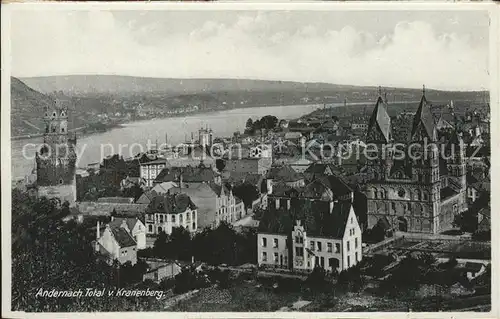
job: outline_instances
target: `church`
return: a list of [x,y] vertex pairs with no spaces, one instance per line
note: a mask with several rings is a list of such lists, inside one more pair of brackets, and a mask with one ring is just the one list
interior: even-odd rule
[[63,202],[68,201],[71,207],[76,203],[76,160],[77,158],[75,150],[76,142],[76,135],[71,138],[68,129],[68,109],[57,101],[53,107],[47,107],[44,115],[45,129],[43,137],[43,143],[36,154],[36,183],[37,193],[39,197],[58,198]]
[[436,234],[451,228],[455,215],[466,210],[466,180],[465,147],[459,132],[453,130],[447,137],[438,139],[440,135],[423,89],[423,93],[412,122],[411,129],[404,143],[396,143],[393,138],[393,129],[386,100],[379,96],[368,124],[367,136],[368,154],[367,168],[371,176],[366,186],[368,227],[381,226],[386,230]]

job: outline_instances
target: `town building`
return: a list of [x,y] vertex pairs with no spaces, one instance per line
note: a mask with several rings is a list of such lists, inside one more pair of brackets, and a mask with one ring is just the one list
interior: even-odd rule
[[35,158],[36,164],[36,185],[37,195],[41,197],[54,198],[58,198],[62,201],[68,201],[70,206],[74,206],[76,201],[76,165],[77,156],[75,151],[76,141],[76,135],[70,137],[68,130],[68,109],[56,101],[55,105],[51,107],[46,107],[44,116],[45,128],[43,135],[43,144],[40,149],[36,152]]
[[[439,233],[451,227],[455,215],[467,209],[466,202],[466,177],[464,144],[458,132],[454,131],[446,142],[437,141],[438,134],[433,116],[424,92],[413,120],[411,131],[402,150],[395,148],[391,119],[387,112],[387,103],[379,96],[370,119],[367,137],[367,144],[371,144],[374,151],[367,162],[371,177],[366,186],[368,217],[368,228],[378,225],[385,225],[394,230],[408,232]],[[441,148],[447,156],[442,156]]]
[[140,219],[136,217],[117,217],[111,216],[111,222],[109,223],[111,227],[121,227],[127,231],[133,238],[137,244],[137,250],[142,250],[146,248],[146,227]]
[[272,159],[267,157],[261,157],[259,158],[240,158],[242,159],[234,158],[230,158],[225,160],[225,169],[229,171],[233,171],[242,173],[246,173],[253,174],[253,173],[260,174],[265,174],[271,167],[272,163]]
[[200,183],[187,187],[177,187],[171,188],[170,192],[173,194],[187,194],[197,208],[198,224],[198,228],[210,227],[215,228],[223,221],[230,223],[235,222],[238,218],[238,217],[243,215],[244,207],[243,203],[237,200],[233,195],[232,191],[224,185],[220,185],[213,183]]
[[348,200],[336,204],[331,213],[326,214],[312,222],[313,226],[306,222],[308,217],[303,221],[295,218],[292,230],[281,225],[276,229],[266,229],[260,228],[257,238],[258,266],[285,268],[297,271],[311,271],[316,267],[320,267],[329,272],[339,272],[347,269],[355,265],[362,260],[361,230],[352,206]]
[[96,251],[102,255],[110,264],[117,260],[121,265],[129,262],[134,266],[137,262],[137,243],[131,233],[128,224],[124,219],[119,223],[110,223],[106,225],[104,230],[101,235],[101,228],[99,220],[97,224],[95,247]]
[[146,186],[148,187],[152,187],[155,180],[162,170],[169,166],[169,165],[166,159],[158,158],[160,159],[152,160],[154,161],[145,162],[140,164],[140,177],[146,181]]
[[201,183],[212,183],[221,184],[222,179],[219,173],[215,171],[212,167],[203,165],[194,166],[180,167],[173,167],[167,168],[161,171],[155,179],[153,185],[168,183],[174,183],[180,187],[187,187],[194,186]]
[[182,266],[178,262],[174,261],[169,261],[167,262],[163,260],[151,261],[147,260],[148,265],[148,269],[143,276],[143,281],[147,280],[151,280],[158,283],[165,279],[171,279],[173,278],[182,272]]
[[167,234],[171,234],[173,228],[182,227],[192,233],[196,232],[198,228],[198,213],[196,205],[194,204],[189,196],[185,194],[168,193],[164,195],[158,195],[153,198],[146,209],[145,214],[145,225],[146,223],[147,234],[156,235],[164,231]]

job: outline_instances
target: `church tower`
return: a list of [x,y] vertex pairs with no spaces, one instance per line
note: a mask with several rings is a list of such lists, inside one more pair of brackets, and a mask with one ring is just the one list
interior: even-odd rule
[[371,175],[370,181],[366,185],[367,192],[368,218],[368,229],[382,222],[387,228],[391,224],[387,217],[389,210],[389,199],[388,188],[386,184],[386,176],[392,164],[392,154],[391,150],[392,136],[391,120],[387,110],[387,105],[381,95],[381,91],[379,87],[379,95],[369,121],[368,126],[366,142],[367,146],[366,151],[367,163],[367,167]]
[[430,106],[425,96],[425,88],[424,86],[422,97],[416,113],[414,117],[411,133],[410,143],[408,147],[408,152],[412,165],[412,175],[414,187],[412,191],[415,195],[414,198],[422,212],[420,219],[422,224],[422,232],[436,233],[440,231],[439,219],[440,211],[441,184],[440,180],[439,163],[439,148],[437,144],[437,131],[433,116],[430,109]]
[[75,177],[76,167],[76,154],[75,150],[76,140],[76,136],[70,137],[68,130],[68,109],[56,101],[55,106],[46,108],[44,116],[45,128],[42,145],[36,154],[36,167],[38,195],[50,198],[59,198],[61,202],[68,201],[70,205],[74,205],[76,198],[76,181]]
[[[467,208],[466,198],[467,199],[466,189],[467,191],[466,178],[465,149],[465,145],[462,138],[456,130],[454,130],[450,138],[446,144],[444,153],[445,157],[445,162],[447,173],[447,187],[457,193],[459,198],[456,209],[452,211],[453,215],[465,211]],[[454,218],[454,215],[449,218],[450,219]]]

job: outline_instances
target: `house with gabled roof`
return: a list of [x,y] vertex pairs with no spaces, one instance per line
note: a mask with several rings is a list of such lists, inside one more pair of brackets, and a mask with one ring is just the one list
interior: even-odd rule
[[137,262],[137,243],[129,230],[127,222],[124,219],[120,225],[110,223],[106,225],[101,236],[101,226],[99,220],[97,223],[95,250],[101,254],[110,263],[114,262],[115,260],[122,264],[129,262],[134,266]]
[[115,228],[120,227],[124,229],[133,237],[137,244],[137,250],[141,250],[146,248],[146,227],[140,219],[136,217],[116,217],[112,216],[111,219],[110,226]]
[[305,209],[303,215],[296,214],[291,210],[287,210],[279,216],[263,218],[260,224],[257,238],[258,266],[291,269],[295,271],[311,271],[316,267],[320,267],[329,272],[339,272],[354,266],[362,260],[361,229],[351,203],[346,201],[336,204],[331,212],[322,213],[312,210]]
[[182,227],[193,234],[198,228],[198,212],[196,206],[188,195],[181,193],[169,193],[165,194],[159,194],[152,199],[145,211],[145,220],[147,233],[157,235],[162,232],[168,234],[172,233],[173,228]]

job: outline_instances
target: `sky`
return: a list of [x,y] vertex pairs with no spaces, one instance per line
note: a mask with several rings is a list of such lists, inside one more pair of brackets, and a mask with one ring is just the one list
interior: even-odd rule
[[487,11],[247,11],[80,11],[51,10],[42,13],[33,11],[13,11],[11,17],[12,76],[23,77],[76,74],[106,74],[174,78],[242,78],[361,85],[367,85],[421,88],[423,84],[430,88],[449,90],[479,90],[488,88],[489,19]]

